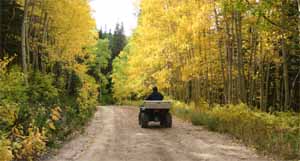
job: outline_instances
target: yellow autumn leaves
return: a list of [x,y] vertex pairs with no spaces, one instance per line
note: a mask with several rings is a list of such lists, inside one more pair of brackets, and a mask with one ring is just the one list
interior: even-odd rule
[[0,157],[1,155],[0,161],[8,161],[12,160],[13,157],[10,145],[11,143],[10,141],[5,139],[6,140],[1,140],[0,138]]
[[[72,67],[76,63],[75,58],[85,56],[87,53],[83,50],[83,47],[89,47],[95,45],[97,37],[96,27],[95,20],[91,16],[91,11],[88,0],[61,0],[57,1],[51,0],[30,0],[31,8],[33,8],[30,13],[38,17],[42,17],[43,22],[30,22],[29,27],[40,30],[39,34],[42,40],[35,42],[30,45],[34,50],[38,43],[44,47],[48,54],[47,57],[52,61],[61,61]],[[24,5],[24,0],[18,0],[18,4]]]
[[56,129],[54,124],[56,120],[57,122],[61,117],[60,113],[62,112],[61,108],[57,106],[58,107],[56,107],[52,109],[51,108],[51,113],[50,118],[52,118],[48,120],[48,125],[50,129],[54,130]]
[[71,60],[75,61],[75,56],[82,56],[87,53],[83,53],[82,47],[90,46],[96,43],[96,31],[92,31],[95,27],[95,23],[90,14],[90,8],[86,0],[75,0],[77,1],[62,0],[58,1],[48,0],[47,7],[49,8],[48,13],[50,15],[51,23],[49,23],[49,27],[52,29],[49,33],[54,39],[55,44],[48,47],[48,48],[53,59],[67,62],[74,63],[69,61]]
[[[136,93],[141,96],[148,92],[152,85],[156,85],[161,89],[167,89],[173,86],[174,82],[187,81],[198,77],[202,74],[200,69],[205,70],[208,62],[215,57],[216,40],[204,34],[210,31],[214,22],[212,18],[213,10],[213,3],[211,1],[203,0],[198,1],[194,0],[173,1],[159,0],[142,0],[140,5],[141,11],[139,18],[139,24],[128,45],[129,50],[125,51],[115,62],[115,67],[118,64],[123,64],[122,72],[115,70],[113,77],[115,97],[121,99],[129,97],[130,93]],[[213,66],[217,66],[220,64],[214,63],[209,63]],[[124,76],[120,76],[122,73]]]
[[[116,59],[114,64],[115,68],[112,77],[114,84],[114,91],[116,99],[123,99],[145,95],[154,84],[167,94],[173,96],[180,95],[179,99],[191,99],[196,102],[202,97],[210,103],[237,103],[242,102],[257,106],[259,101],[269,97],[259,95],[270,95],[270,84],[279,83],[274,87],[278,89],[276,95],[281,98],[280,85],[281,65],[285,64],[281,52],[282,48],[279,44],[282,39],[286,39],[288,47],[291,51],[289,60],[298,53],[292,51],[299,45],[297,41],[291,42],[291,37],[297,37],[297,33],[291,34],[289,38],[282,35],[288,35],[289,32],[282,34],[281,29],[264,18],[259,14],[266,14],[274,22],[278,23],[279,11],[282,4],[278,1],[274,2],[264,2],[227,0],[141,0],[138,26],[130,40],[127,49]],[[297,65],[285,68],[297,73]],[[273,103],[274,107],[282,102]],[[261,107],[267,104],[260,103]],[[285,76],[285,82],[289,81]],[[285,90],[290,86],[286,85]]]
[[[47,138],[47,129],[45,128],[40,129],[36,127],[30,125],[28,129],[28,133],[27,135],[23,134],[23,128],[22,126],[14,127],[12,128],[11,133],[12,133],[11,137],[15,138],[13,143],[12,144],[10,140],[0,138],[0,157],[1,155],[0,161],[9,161],[13,159],[13,152],[15,155],[15,159],[21,159],[32,160],[34,155],[40,155],[45,151]],[[49,129],[55,130],[56,129],[55,124],[55,122],[60,120],[61,118],[61,108],[57,106],[51,109],[51,113],[47,122],[48,122]]]

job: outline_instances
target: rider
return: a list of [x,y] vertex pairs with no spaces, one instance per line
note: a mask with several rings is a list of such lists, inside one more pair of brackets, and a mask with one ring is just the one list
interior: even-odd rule
[[164,96],[159,92],[158,93],[158,89],[155,85],[152,89],[153,89],[153,92],[145,99],[148,100],[163,100]]

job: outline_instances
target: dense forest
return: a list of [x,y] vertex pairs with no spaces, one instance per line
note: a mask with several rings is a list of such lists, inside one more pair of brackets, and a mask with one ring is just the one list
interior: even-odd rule
[[231,104],[244,103],[254,107],[258,107],[265,111],[275,111],[300,110],[300,73],[299,36],[300,17],[299,13],[300,7],[299,1],[290,0],[264,1],[247,0],[243,1],[225,0],[185,0],[177,1],[155,0],[142,0],[141,5],[141,10],[139,18],[139,25],[132,37],[127,48],[116,61],[116,69],[114,74],[115,90],[115,96],[120,99],[126,98],[131,94],[141,96],[148,90],[150,85],[157,85],[167,94],[185,102],[204,100],[210,104]]
[[214,131],[229,133],[248,144],[252,145],[260,151],[266,152],[288,159],[299,157],[300,151],[300,118],[299,114],[300,104],[300,1],[294,0],[161,0],[141,0],[138,26],[125,48],[115,60],[112,77],[114,97],[119,101],[143,99],[153,86],[157,86],[168,98],[174,100],[173,113],[182,118],[190,120],[196,125],[203,125]]
[[[112,94],[112,90],[113,86],[111,76],[113,68],[113,62],[115,58],[116,58],[126,45],[127,41],[127,39],[124,33],[124,27],[122,23],[121,24],[117,23],[116,25],[113,34],[110,29],[109,32],[100,30],[98,33],[99,34],[100,42],[102,41],[102,46],[97,53],[100,53],[99,58],[100,59],[96,60],[98,66],[94,66],[96,67],[94,68],[99,70],[94,70],[91,74],[95,76],[100,84],[101,84],[101,90],[99,98],[99,101],[103,104],[113,104],[115,101]],[[95,75],[100,74],[99,77]]]
[[43,154],[48,147],[56,147],[72,133],[81,129],[93,114],[99,102],[106,103],[112,103],[111,90],[111,80],[112,62],[126,43],[123,25],[117,24],[114,32],[97,31],[88,0],[61,0],[57,1],[51,0],[1,0],[0,5],[0,70],[0,161],[19,160],[31,160]]

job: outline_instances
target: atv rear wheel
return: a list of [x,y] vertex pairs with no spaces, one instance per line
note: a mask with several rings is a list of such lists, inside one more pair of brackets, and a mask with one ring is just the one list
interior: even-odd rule
[[138,122],[141,127],[141,112],[139,112],[138,121]]
[[166,113],[162,118],[160,122],[160,126],[166,128],[171,128],[172,126],[172,117],[170,113]]
[[165,119],[165,124],[167,128],[171,128],[172,126],[172,117],[170,113],[167,113]]
[[149,117],[144,111],[142,114],[141,112],[141,127],[143,128],[147,128],[148,127]]

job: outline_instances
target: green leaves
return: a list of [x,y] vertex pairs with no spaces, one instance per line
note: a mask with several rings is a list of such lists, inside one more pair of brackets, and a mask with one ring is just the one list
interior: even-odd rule
[[58,91],[53,85],[53,77],[50,75],[42,75],[42,74],[38,72],[34,72],[31,76],[30,83],[28,90],[29,101],[34,104],[48,103],[46,105],[52,104],[56,102],[57,101],[56,99],[58,95]]

